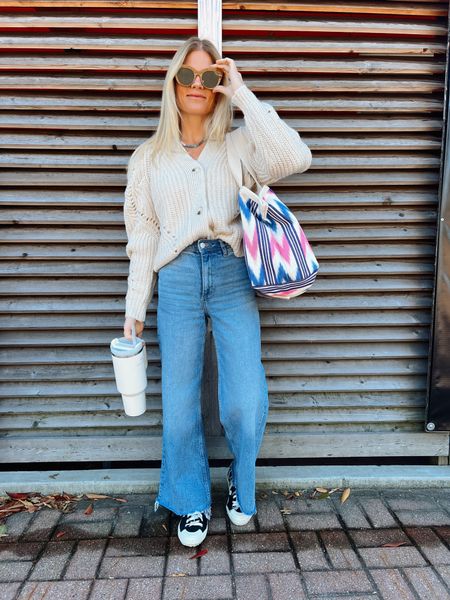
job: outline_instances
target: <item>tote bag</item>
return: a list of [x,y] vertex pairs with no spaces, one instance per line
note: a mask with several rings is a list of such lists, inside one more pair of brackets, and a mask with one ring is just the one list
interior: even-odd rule
[[[294,214],[290,210],[268,185],[260,185],[253,170],[249,167],[247,156],[247,141],[241,130],[237,129],[226,136],[228,162],[233,175],[239,186],[238,200],[243,232],[243,245],[246,264],[251,284],[257,295],[266,297],[290,299],[307,291],[315,281],[319,267],[317,260],[303,230]],[[258,190],[256,194],[243,184],[241,161],[255,181]]]

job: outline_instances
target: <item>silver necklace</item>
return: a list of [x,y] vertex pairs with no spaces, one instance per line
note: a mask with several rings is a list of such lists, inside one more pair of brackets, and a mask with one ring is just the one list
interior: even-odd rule
[[188,148],[196,148],[200,146],[205,140],[203,138],[199,143],[195,144],[187,144],[183,143],[180,139],[180,141],[183,147]]

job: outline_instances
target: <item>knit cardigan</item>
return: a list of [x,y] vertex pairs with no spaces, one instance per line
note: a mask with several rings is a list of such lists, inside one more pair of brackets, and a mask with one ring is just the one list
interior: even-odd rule
[[[185,247],[200,238],[221,239],[231,245],[236,256],[244,256],[242,241],[243,233],[238,202],[238,187],[227,162],[226,142],[207,140],[200,156],[196,160],[179,144],[173,155],[162,154],[157,168],[149,163],[148,152],[128,174],[124,205],[124,218],[128,242],[125,250],[130,260],[125,303],[125,316],[144,322],[148,305],[152,297],[159,269],[177,257]],[[312,163],[312,153],[297,132],[285,123],[270,104],[260,101],[246,85],[242,84],[230,98],[242,111],[245,123],[241,128],[249,144],[250,151],[247,158],[261,185],[269,185],[289,175],[306,171]],[[251,187],[253,181],[246,170],[243,184]]]

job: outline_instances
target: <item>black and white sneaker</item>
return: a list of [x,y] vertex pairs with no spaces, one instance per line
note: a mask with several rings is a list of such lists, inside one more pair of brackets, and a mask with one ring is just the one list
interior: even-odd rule
[[226,505],[226,510],[229,517],[233,524],[238,525],[244,525],[249,522],[253,515],[244,514],[241,509],[237,499],[236,488],[233,482],[232,465],[230,464],[227,471],[228,495]]
[[195,511],[195,512],[184,515],[181,518],[178,525],[178,538],[183,545],[193,547],[199,545],[206,537],[208,529],[208,520],[206,512]]

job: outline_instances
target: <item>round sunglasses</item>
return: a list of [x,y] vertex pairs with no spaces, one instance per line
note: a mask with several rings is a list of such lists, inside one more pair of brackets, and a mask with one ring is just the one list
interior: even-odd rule
[[197,75],[200,75],[202,84],[205,88],[212,89],[218,85],[222,79],[223,73],[217,70],[213,67],[211,67],[198,71],[187,65],[183,65],[178,71],[175,78],[178,83],[183,86],[191,86]]

